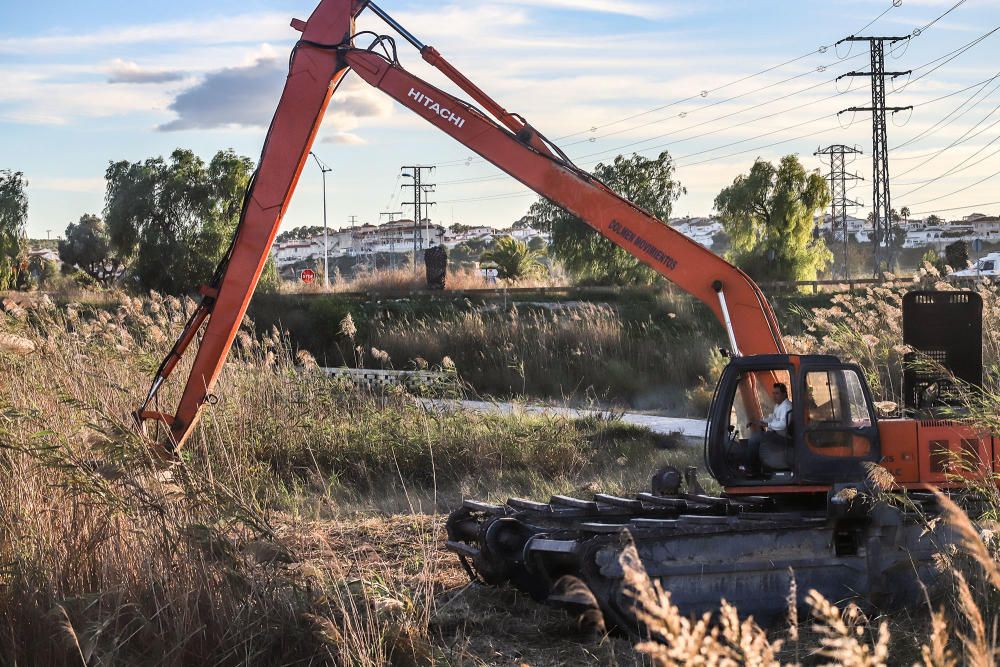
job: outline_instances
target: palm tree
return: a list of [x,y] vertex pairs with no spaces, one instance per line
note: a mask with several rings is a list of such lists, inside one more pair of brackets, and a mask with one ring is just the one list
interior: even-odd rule
[[493,247],[482,254],[480,258],[480,262],[490,262],[496,265],[500,278],[516,281],[529,277],[537,276],[545,271],[545,267],[541,260],[545,253],[541,250],[531,250],[525,242],[513,238],[509,236],[505,236],[496,240]]

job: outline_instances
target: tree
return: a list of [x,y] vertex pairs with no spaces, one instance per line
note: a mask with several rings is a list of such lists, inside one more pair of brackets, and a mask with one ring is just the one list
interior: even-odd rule
[[273,293],[278,292],[280,288],[281,280],[273,255],[269,254],[259,279],[257,287],[257,290],[264,293]]
[[38,255],[33,255],[21,264],[21,269],[18,273],[16,285],[18,289],[26,289],[42,288],[50,285],[59,272],[56,262],[44,258]]
[[[579,279],[589,282],[609,284],[649,284],[657,278],[658,274],[630,254],[603,237],[583,221],[552,202],[542,198],[531,206],[527,214],[517,224],[548,232],[552,235],[550,253]],[[664,221],[670,217],[672,204],[686,191],[674,177],[675,166],[668,152],[664,151],[654,160],[635,154],[629,157],[618,155],[611,164],[597,164],[593,174],[620,195]]]
[[911,212],[909,207],[905,206],[900,209],[900,214],[905,223],[908,223]]
[[822,238],[815,238],[813,233],[814,217],[830,203],[830,195],[826,180],[816,172],[808,173],[795,155],[783,157],[777,167],[766,161],[757,160],[748,174],[738,176],[730,186],[722,190],[715,200],[715,207],[720,216],[723,227],[731,239],[730,259],[756,279],[789,280],[815,280],[817,273],[833,259]]
[[970,257],[968,243],[965,241],[956,241],[945,246],[945,263],[954,270],[962,270],[968,267]]
[[937,269],[942,274],[947,273],[946,264],[946,260],[942,257],[940,255],[935,248],[928,248],[925,252],[921,259],[921,264],[929,264]]
[[111,163],[106,171],[107,188],[105,216],[113,247],[120,257],[132,257],[132,271],[140,287],[177,294],[209,281],[228,246],[241,212],[243,196],[253,170],[252,161],[229,150],[217,153],[208,166],[190,150],[177,149],[167,162],[162,158],[152,158],[140,163],[124,161]]
[[932,214],[925,219],[928,225],[936,226],[942,223],[943,219],[936,215]]
[[516,281],[526,278],[536,276],[544,272],[545,268],[540,260],[544,256],[543,252],[530,249],[525,242],[506,236],[496,240],[493,247],[482,254],[479,262],[496,264],[500,278]]
[[111,284],[121,272],[124,262],[113,247],[107,226],[100,217],[85,213],[77,223],[70,223],[65,232],[65,239],[59,241],[58,249],[60,258],[65,264],[78,267],[105,287]]
[[301,226],[279,233],[275,240],[280,243],[288,241],[296,240],[314,237],[322,234],[324,229],[322,225],[316,226]]
[[26,266],[26,239],[25,230],[28,210],[27,185],[22,172],[15,172],[8,170],[0,170],[0,289],[10,289],[16,285],[19,273]]

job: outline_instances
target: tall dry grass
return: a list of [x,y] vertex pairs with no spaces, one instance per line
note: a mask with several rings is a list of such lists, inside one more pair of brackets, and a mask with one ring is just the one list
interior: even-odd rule
[[[833,354],[859,364],[865,371],[876,399],[902,404],[902,386],[903,358],[909,350],[903,343],[902,320],[902,301],[904,293],[916,289],[953,290],[962,288],[946,281],[932,265],[925,265],[912,280],[891,281],[879,286],[869,287],[861,291],[836,294],[831,306],[801,313],[805,324],[805,334],[787,338],[790,350],[802,353],[818,353]],[[983,300],[984,363],[987,382],[995,382],[1000,376],[1000,326],[1000,294],[997,284],[983,281],[973,286]]]
[[[129,414],[194,303],[155,295],[146,300],[117,294],[112,307],[55,306],[45,296],[6,305],[0,315],[0,559],[0,664],[430,664],[437,651],[429,628],[438,581],[440,525],[421,516],[455,504],[465,492],[500,499],[515,493],[570,492],[596,482],[635,488],[662,457],[647,433],[599,420],[584,422],[533,416],[472,415],[431,410],[402,393],[363,394],[321,374],[308,354],[295,354],[280,331],[257,336],[250,326],[242,331],[220,383],[221,402],[205,416],[185,455],[186,465],[163,470],[148,454],[147,443],[131,430]],[[388,564],[374,568],[341,555],[322,532],[310,533],[308,550],[296,536],[302,517],[347,516],[371,508],[403,513],[421,526],[408,550],[419,566],[404,578]],[[172,382],[164,395],[163,408],[176,401],[179,382]]]
[[[213,457],[193,456],[199,463],[164,470],[149,456],[147,444],[129,428],[127,415],[147,376],[176,334],[192,304],[158,297],[146,301],[119,296],[116,310],[55,309],[44,297],[28,307],[6,308],[0,320],[0,520],[3,538],[0,542],[0,663],[43,665],[83,664],[222,665],[312,663],[378,665],[427,654],[427,606],[420,604],[385,605],[384,598],[414,600],[424,595],[420,582],[412,590],[398,591],[352,574],[352,563],[340,558],[305,564],[292,546],[279,539],[267,498],[253,482],[265,478],[247,461],[234,458],[227,442],[210,432],[202,435],[198,449],[215,448]],[[257,370],[266,372],[270,350],[264,352]]]
[[635,320],[625,318],[616,305],[581,302],[538,306],[526,305],[458,310],[438,315],[394,315],[387,313],[372,322],[364,341],[388,354],[400,368],[414,359],[423,359],[435,365],[447,358],[453,362],[461,377],[481,393],[497,396],[525,395],[582,400],[609,399],[640,408],[684,410],[688,403],[683,390],[711,382],[714,335],[698,334],[698,326],[674,326],[676,314],[673,310]]

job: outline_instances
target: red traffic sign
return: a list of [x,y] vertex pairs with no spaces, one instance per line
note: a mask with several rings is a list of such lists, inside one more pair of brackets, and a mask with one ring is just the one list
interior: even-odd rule
[[303,283],[310,284],[314,282],[315,278],[315,272],[311,269],[306,269],[301,272],[301,279]]

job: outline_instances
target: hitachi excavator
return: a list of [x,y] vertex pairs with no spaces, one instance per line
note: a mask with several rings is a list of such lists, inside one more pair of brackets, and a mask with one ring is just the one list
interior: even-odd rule
[[[159,369],[136,418],[140,426],[155,425],[158,452],[175,458],[194,429],[203,407],[216,401],[213,391],[331,98],[348,70],[531,189],[569,211],[710,308],[727,334],[730,360],[718,382],[705,433],[705,462],[724,492],[707,496],[693,479],[682,493],[679,471],[661,472],[651,492],[626,498],[600,494],[584,499],[556,496],[543,503],[513,498],[502,505],[468,500],[448,518],[448,543],[471,575],[492,584],[510,582],[544,600],[562,575],[573,575],[589,585],[608,620],[627,628],[635,627],[619,557],[626,542],[634,543],[649,575],[658,578],[684,611],[715,609],[723,597],[761,618],[783,614],[792,573],[802,594],[814,587],[832,600],[861,599],[878,604],[902,604],[921,599],[919,583],[933,577],[932,557],[940,535],[926,531],[915,515],[936,511],[930,486],[961,487],[941,463],[947,452],[973,454],[982,469],[968,474],[990,475],[995,465],[993,438],[946,421],[879,418],[862,370],[833,356],[787,354],[775,315],[763,293],[748,275],[619,195],[573,162],[524,118],[503,108],[430,46],[426,46],[375,3],[362,0],[322,0],[309,19],[290,22],[302,35],[292,51],[286,84],[264,144],[258,168],[248,188],[236,236],[210,284],[200,288],[201,303]],[[416,77],[400,65],[394,36],[355,32],[355,19],[365,10],[372,11],[472,100],[467,102]],[[792,405],[778,443],[785,451],[764,461],[748,460],[749,445],[776,383],[783,383]],[[172,414],[152,409],[159,390],[200,332],[200,344],[178,406]],[[880,464],[893,476],[896,489],[911,491],[906,505],[875,500],[869,492],[865,466]]]

